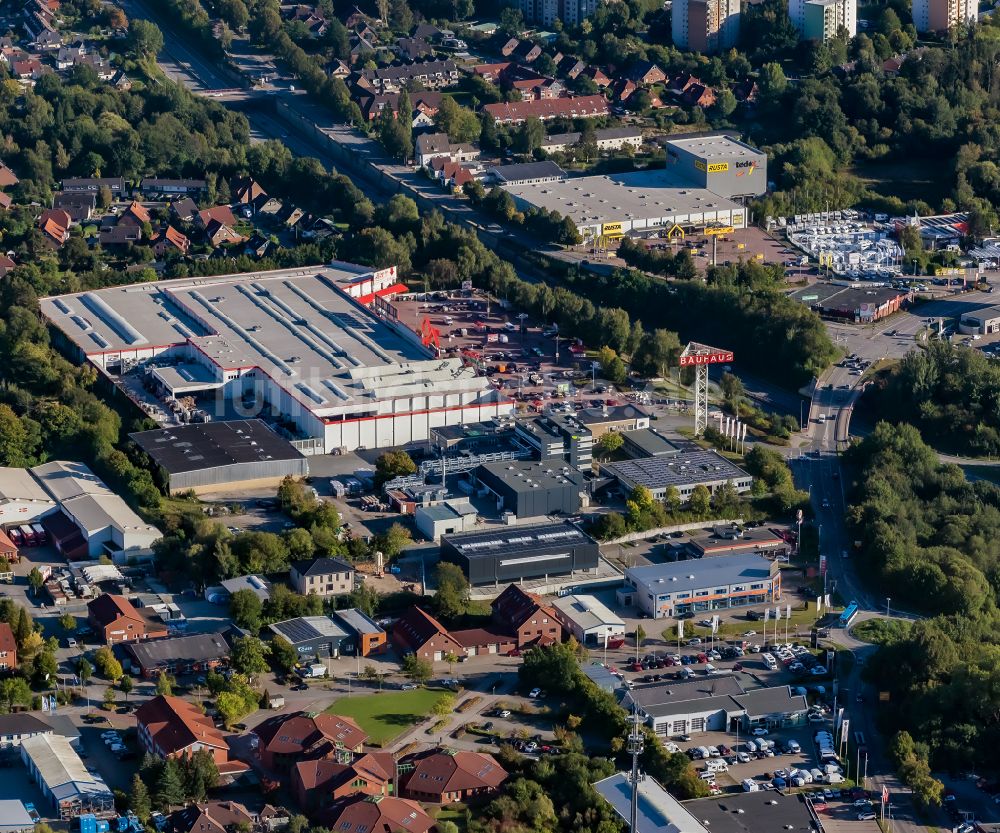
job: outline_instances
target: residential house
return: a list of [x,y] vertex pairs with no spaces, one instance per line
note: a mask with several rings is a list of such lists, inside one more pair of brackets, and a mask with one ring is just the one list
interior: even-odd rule
[[[636,128],[607,128],[594,131],[595,143],[599,151],[610,150],[619,150],[627,145],[637,150],[641,147],[643,142],[641,129]],[[563,152],[578,144],[583,136],[579,131],[559,134],[551,134],[542,141],[541,149],[548,153]]]
[[758,84],[753,79],[749,78],[733,87],[733,92],[736,100],[751,105],[756,103],[759,92]]
[[476,177],[473,172],[468,166],[458,162],[454,162],[444,159],[432,160],[431,167],[432,174],[441,184],[444,189],[456,193],[460,192],[466,183],[474,181]]
[[55,65],[57,69],[61,71],[71,68],[77,59],[88,53],[87,52],[85,41],[77,41],[72,44],[65,46],[59,48],[55,58]]
[[408,61],[413,61],[433,55],[433,47],[426,41],[422,39],[409,37],[401,37],[396,39],[393,51],[402,59]]
[[0,624],[0,671],[11,671],[17,668],[17,644],[11,627],[8,623],[4,622]]
[[232,833],[237,830],[245,829],[254,830],[258,828],[258,818],[242,804],[234,801],[207,801],[195,803],[169,815],[169,829],[174,833]]
[[503,76],[510,67],[515,66],[509,61],[475,65],[472,69],[473,74],[478,75],[488,81],[495,83]]
[[491,754],[479,752],[444,749],[434,749],[405,758],[406,767],[401,772],[401,794],[409,798],[423,802],[440,804],[453,803],[495,794],[507,778],[507,773]]
[[350,40],[350,53],[352,61],[356,61],[363,56],[370,56],[382,49],[376,40],[371,40],[356,33],[351,35]]
[[511,57],[526,64],[529,64],[542,55],[542,48],[538,45],[530,41],[521,41],[512,54]]
[[516,38],[511,38],[503,44],[499,50],[501,55],[506,58],[511,57],[517,49],[520,43],[520,41]]
[[294,7],[290,13],[286,17],[286,21],[302,23],[312,37],[322,37],[329,28],[329,24],[319,7],[312,7],[303,5],[299,5]]
[[[18,747],[23,740],[40,735],[46,735],[53,734],[53,727],[37,717],[27,712],[17,712],[0,716],[0,744],[3,748]],[[10,629],[8,624],[6,629]]]
[[53,208],[65,211],[69,216],[73,224],[84,223],[92,217],[96,207],[96,192],[61,192],[55,194],[53,198]]
[[117,225],[125,225],[140,228],[145,224],[150,224],[152,220],[150,212],[140,202],[134,201],[120,214]]
[[628,73],[628,78],[640,86],[648,86],[666,81],[666,74],[661,70],[657,64],[651,61],[643,61],[632,65]]
[[586,68],[586,64],[574,57],[570,56],[565,56],[557,63],[557,72],[571,80],[575,80]]
[[290,569],[290,583],[297,592],[303,595],[313,594],[323,597],[346,595],[355,590],[355,568],[348,563],[338,559],[321,557],[299,560],[292,563]]
[[548,100],[525,101],[484,105],[482,109],[494,118],[499,124],[520,124],[532,116],[541,120],[557,118],[584,118],[606,116],[610,113],[607,100],[600,95],[574,96]]
[[432,159],[443,158],[453,162],[462,162],[474,160],[479,157],[479,149],[473,145],[465,143],[451,143],[446,133],[427,133],[418,136],[415,145],[415,159],[418,167],[426,167]]
[[212,219],[205,228],[205,238],[215,247],[243,242],[245,237],[237,232],[232,228],[222,222]]
[[97,192],[102,188],[107,188],[115,199],[124,196],[125,186],[123,177],[108,177],[106,178],[69,178],[62,181],[62,191],[90,191]]
[[186,255],[190,247],[190,241],[186,236],[169,225],[167,225],[164,230],[153,237],[153,249],[157,257],[162,257],[170,252],[178,252],[182,255]]
[[612,88],[612,93],[615,98],[622,102],[626,102],[635,92],[638,88],[635,82],[630,79],[624,78],[615,82]]
[[246,254],[262,258],[270,251],[273,245],[271,240],[258,232],[253,235],[244,245],[244,250]]
[[394,624],[392,634],[392,641],[397,650],[402,654],[412,653],[423,659],[434,661],[440,661],[450,654],[460,656],[466,653],[465,647],[451,635],[440,622],[419,607],[415,606],[404,613]]
[[184,197],[171,203],[171,211],[181,222],[188,222],[192,221],[199,211],[198,207],[194,200],[189,197]]
[[45,69],[39,60],[34,58],[29,59],[14,61],[11,65],[11,72],[14,77],[20,80],[27,81],[35,81],[39,79]]
[[345,80],[350,77],[351,73],[350,65],[338,58],[333,60],[328,67],[328,73],[331,78]]
[[303,712],[281,713],[265,721],[252,730],[258,739],[257,756],[264,768],[277,772],[289,772],[297,762],[307,759],[333,758],[343,751],[360,753],[368,735],[350,718],[327,713]]
[[144,178],[141,182],[140,191],[145,195],[155,198],[160,198],[168,196],[203,196],[207,191],[207,184],[205,180],[197,179],[176,179]]
[[123,69],[119,69],[113,76],[110,81],[111,85],[120,91],[126,92],[131,90],[133,85]]
[[358,794],[331,806],[320,814],[319,821],[328,829],[345,833],[383,833],[401,831],[408,833],[428,833],[435,828],[435,823],[417,802],[392,796],[369,796]]
[[563,628],[556,618],[554,609],[543,604],[538,596],[525,590],[518,585],[511,583],[491,604],[493,621],[502,629],[516,635],[516,646],[518,650],[524,650],[535,645],[545,645],[560,642],[563,636]]
[[16,262],[5,254],[0,253],[0,278],[4,277],[17,266]]
[[451,59],[440,60],[415,61],[408,63],[373,69],[363,69],[359,75],[376,91],[385,93],[390,92],[398,92],[413,82],[418,82],[428,89],[438,89],[456,84],[460,77],[457,65]]
[[0,188],[4,188],[16,186],[19,182],[19,178],[14,173],[6,164],[0,162]]
[[38,220],[38,226],[46,242],[50,247],[58,249],[69,239],[68,229],[72,220],[66,211],[59,209],[48,209],[43,211]]
[[260,199],[267,197],[267,193],[260,184],[255,181],[252,177],[241,177],[233,182],[231,186],[231,192],[234,204],[255,206]]
[[137,245],[142,242],[142,230],[140,226],[128,222],[114,225],[107,225],[102,227],[99,232],[99,243],[103,246],[118,246]]
[[219,205],[198,212],[196,221],[196,225],[205,231],[213,220],[231,228],[235,227],[237,221],[231,209],[228,205]]
[[371,752],[355,757],[348,763],[327,759],[314,759],[296,762],[291,772],[291,786],[300,806],[308,811],[315,810],[356,794],[387,796],[391,794],[396,765],[393,754],[388,752]]
[[612,79],[599,68],[595,66],[588,66],[582,73],[584,76],[590,78],[599,88],[604,89],[611,85]]
[[221,775],[230,775],[245,771],[250,768],[243,762],[230,759],[226,735],[194,704],[177,697],[159,695],[139,706],[135,713],[138,741],[143,750],[162,759],[184,757],[203,750],[211,754]]
[[716,95],[713,89],[705,85],[699,83],[690,85],[682,97],[682,102],[690,106],[698,106],[704,108],[708,108],[715,104],[716,99]]
[[5,193],[0,192],[0,210],[7,210],[12,206],[13,202],[13,197]]
[[109,645],[120,642],[163,637],[168,636],[165,625],[152,621],[141,615],[137,609],[123,596],[112,594],[103,594],[88,603],[88,622],[103,642]]

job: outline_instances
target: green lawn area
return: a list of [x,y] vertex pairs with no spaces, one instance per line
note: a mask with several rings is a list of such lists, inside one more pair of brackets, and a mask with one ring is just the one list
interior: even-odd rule
[[361,695],[344,697],[334,702],[326,711],[354,719],[370,736],[369,744],[380,746],[384,745],[405,730],[430,716],[432,707],[443,691],[419,688],[410,691],[368,692]]

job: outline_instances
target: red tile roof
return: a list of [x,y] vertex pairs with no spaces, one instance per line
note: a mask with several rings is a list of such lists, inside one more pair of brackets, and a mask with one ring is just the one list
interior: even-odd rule
[[145,703],[137,709],[135,715],[138,726],[143,727],[161,753],[168,756],[179,753],[196,743],[205,746],[229,750],[223,732],[216,727],[211,719],[200,711],[192,704],[178,697],[168,697],[160,695]]
[[231,801],[212,801],[194,804],[172,814],[169,819],[174,833],[227,833],[242,824],[254,826],[254,817],[243,804]]
[[274,754],[284,755],[309,753],[320,755],[332,752],[334,747],[341,746],[348,749],[353,749],[363,744],[369,737],[352,719],[336,715],[297,712],[280,714],[264,722],[253,731],[259,738],[260,748]]
[[7,623],[0,623],[0,652],[7,653],[16,653],[17,647],[15,638],[11,626]]
[[489,754],[469,751],[443,750],[431,750],[403,760],[413,764],[413,770],[407,777],[405,789],[424,794],[440,794],[498,788],[507,778],[507,771]]
[[0,188],[13,186],[19,183],[19,179],[9,167],[2,163],[0,163]]
[[560,117],[590,117],[607,115],[609,111],[608,102],[603,96],[596,95],[539,100],[490,104],[484,105],[483,110],[501,122],[521,122],[530,117],[545,119]]
[[395,762],[391,752],[375,752],[362,755],[349,764],[342,764],[330,759],[316,759],[296,762],[295,767],[295,776],[306,790],[318,789],[331,791],[344,784],[361,778],[371,784],[388,784],[395,775]]
[[203,210],[198,213],[198,218],[203,226],[208,226],[212,220],[216,221],[220,224],[232,227],[236,225],[236,219],[230,207],[226,205],[222,205]]
[[334,805],[321,815],[324,826],[338,833],[396,833],[401,830],[410,833],[428,833],[434,826],[434,821],[428,816],[417,802],[390,796],[351,797]]
[[88,612],[101,627],[107,627],[122,618],[126,618],[143,621],[139,612],[124,596],[112,594],[102,594],[102,595],[88,603]]

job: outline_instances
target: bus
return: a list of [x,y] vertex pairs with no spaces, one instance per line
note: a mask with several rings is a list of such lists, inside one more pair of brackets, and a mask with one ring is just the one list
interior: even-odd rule
[[859,605],[857,601],[851,601],[839,618],[838,627],[845,628],[849,627],[859,612]]

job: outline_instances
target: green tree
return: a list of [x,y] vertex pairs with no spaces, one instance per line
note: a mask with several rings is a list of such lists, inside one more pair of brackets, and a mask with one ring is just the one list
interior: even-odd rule
[[236,625],[255,634],[259,631],[262,624],[263,603],[253,590],[245,588],[236,591],[230,598],[230,616]]
[[419,684],[424,684],[430,680],[433,674],[433,667],[430,661],[416,656],[415,654],[408,654],[403,658],[402,665],[402,671],[405,676],[412,681]]
[[103,708],[106,710],[111,711],[116,708],[116,696],[114,688],[112,686],[108,686],[105,690],[103,698]]
[[109,647],[103,646],[94,652],[94,660],[98,669],[104,677],[113,683],[117,681],[123,674],[123,668]]
[[80,679],[82,684],[86,686],[93,674],[93,668],[86,658],[81,658],[77,664],[76,671],[77,675]]
[[702,484],[698,484],[693,490],[689,502],[690,509],[698,516],[703,517],[708,516],[711,510],[711,495],[707,487]]
[[37,567],[33,567],[26,578],[33,594],[37,595],[45,584],[45,580],[40,571]]
[[119,682],[119,687],[125,696],[125,702],[128,703],[128,696],[133,689],[134,685],[132,678],[127,675],[123,675]]
[[62,629],[67,632],[74,632],[77,627],[77,620],[72,614],[64,613],[58,619],[59,624]]
[[151,801],[148,789],[140,774],[136,773],[133,777],[129,797],[129,807],[143,823],[147,822],[151,813]]
[[0,403],[0,465],[14,467],[24,467],[33,463],[34,443],[24,421],[6,404]]
[[156,801],[158,806],[164,810],[184,804],[185,798],[183,780],[180,763],[174,758],[168,758],[162,765],[156,785]]
[[0,713],[9,714],[16,706],[29,707],[34,696],[28,681],[21,677],[10,677],[0,681]]
[[386,482],[400,476],[415,474],[417,470],[416,465],[408,453],[404,451],[388,451],[379,456],[375,465],[375,479],[376,487],[380,488]]
[[441,718],[445,717],[453,713],[456,699],[454,694],[447,693],[441,695],[433,704],[431,710],[434,715]]
[[286,639],[280,636],[275,636],[270,643],[270,653],[271,659],[277,668],[283,671],[288,672],[292,670],[298,661],[298,653],[292,644]]
[[166,696],[172,696],[173,692],[173,685],[174,681],[172,677],[162,670],[158,676],[155,691],[157,695]]
[[265,655],[265,646],[261,640],[252,636],[248,636],[236,640],[232,647],[231,660],[232,667],[239,672],[245,674],[249,677],[266,672],[269,667]]
[[127,47],[134,58],[143,59],[151,57],[155,58],[163,48],[164,42],[162,33],[156,25],[147,20],[139,18],[131,20],[128,32]]
[[238,693],[227,691],[223,691],[217,696],[216,703],[216,708],[220,716],[223,720],[226,726],[230,726],[252,711],[252,707],[249,707],[245,699]]
[[623,446],[624,440],[620,432],[614,431],[607,431],[601,437],[597,445],[598,451],[601,456],[606,459],[608,458]]
[[394,523],[384,532],[375,537],[375,549],[382,552],[387,559],[391,559],[399,555],[412,540],[411,534],[407,528],[398,523]]
[[469,582],[459,566],[446,562],[440,562],[435,571],[435,576],[437,584],[437,591],[435,595],[435,607],[438,615],[446,619],[453,619],[462,615],[467,611],[470,594]]

